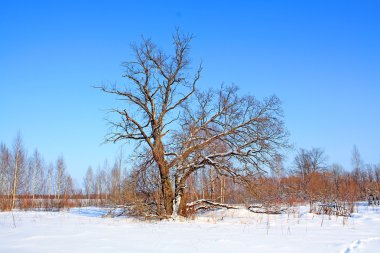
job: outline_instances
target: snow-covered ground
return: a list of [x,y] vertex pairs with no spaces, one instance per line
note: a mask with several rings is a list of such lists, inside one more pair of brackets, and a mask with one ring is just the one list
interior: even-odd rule
[[69,211],[55,212],[18,211],[13,212],[16,228],[14,225],[11,211],[0,213],[0,253],[23,252],[50,253],[67,252],[72,253],[81,252],[124,252],[227,252],[231,253],[246,252],[337,252],[345,253],[352,252],[380,252],[380,207],[367,207],[364,203],[358,206],[358,212],[348,219],[315,215],[307,213],[307,207],[296,208],[292,214],[275,215],[255,214],[245,210],[220,210],[203,214],[192,220],[176,221],[144,222],[128,218],[100,218],[106,211],[98,208],[76,208]]

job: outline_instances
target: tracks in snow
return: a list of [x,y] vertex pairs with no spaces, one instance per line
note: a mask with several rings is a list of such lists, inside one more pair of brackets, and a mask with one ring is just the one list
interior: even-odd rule
[[340,251],[340,253],[350,253],[354,252],[357,248],[362,246],[364,244],[374,241],[380,241],[380,237],[371,237],[369,238],[356,240],[352,242],[349,246]]

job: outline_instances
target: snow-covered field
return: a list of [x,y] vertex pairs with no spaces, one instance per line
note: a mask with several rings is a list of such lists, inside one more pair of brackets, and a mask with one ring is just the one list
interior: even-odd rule
[[193,220],[176,221],[144,222],[128,218],[100,218],[106,211],[95,208],[77,208],[61,212],[51,212],[19,211],[13,212],[15,220],[15,228],[11,212],[0,213],[0,253],[21,252],[51,253],[66,252],[72,253],[81,252],[124,252],[227,252],[231,253],[242,252],[351,252],[380,252],[380,207],[368,207],[363,203],[358,205],[358,212],[348,219],[315,215],[307,213],[307,207],[296,208],[292,214],[275,215],[255,214],[245,210],[220,210],[203,214]]

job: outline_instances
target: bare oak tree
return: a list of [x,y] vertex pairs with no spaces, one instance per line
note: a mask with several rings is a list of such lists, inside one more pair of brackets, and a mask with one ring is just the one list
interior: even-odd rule
[[150,40],[144,39],[140,46],[133,45],[134,59],[124,63],[127,82],[124,87],[116,86],[103,86],[98,88],[107,93],[113,94],[125,103],[123,108],[113,108],[111,111],[118,115],[118,119],[110,121],[112,128],[106,139],[112,142],[127,140],[137,141],[137,147],[143,146],[149,150],[139,148],[138,156],[151,161],[151,168],[158,171],[164,207],[166,215],[177,215],[187,180],[191,174],[200,169],[208,167],[214,169],[216,173],[240,179],[250,174],[263,171],[272,164],[273,160],[278,154],[280,149],[287,146],[286,141],[287,134],[283,126],[280,102],[276,96],[260,101],[251,96],[239,96],[236,87],[223,87],[218,90],[205,92],[197,91],[196,85],[200,77],[202,67],[200,66],[191,74],[189,54],[190,46],[193,36],[183,34],[177,31],[173,36],[173,43],[174,51],[173,55],[167,55]]

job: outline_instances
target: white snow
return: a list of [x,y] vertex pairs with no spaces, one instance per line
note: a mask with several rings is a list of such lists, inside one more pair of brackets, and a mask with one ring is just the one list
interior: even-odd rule
[[362,252],[380,252],[380,207],[368,207],[363,203],[358,206],[358,211],[352,217],[347,219],[309,214],[306,207],[295,208],[292,213],[280,215],[255,214],[245,210],[220,210],[202,214],[194,219],[178,221],[145,222],[130,218],[100,218],[107,210],[96,208],[76,208],[63,212],[14,211],[15,228],[11,212],[0,212],[0,252],[9,253],[15,252],[19,253],[32,252],[40,253],[51,252],[55,253],[62,252],[74,253],[79,252],[185,252],[227,252],[231,253],[242,252],[337,252],[341,253]]

